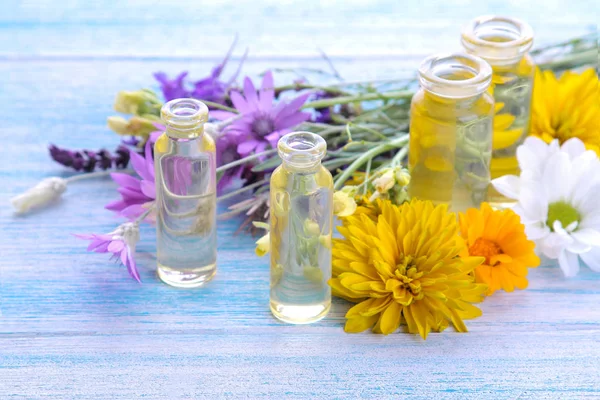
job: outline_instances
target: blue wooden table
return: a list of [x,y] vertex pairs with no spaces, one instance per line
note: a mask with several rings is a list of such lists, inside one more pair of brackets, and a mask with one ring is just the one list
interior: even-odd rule
[[528,290],[494,295],[482,304],[483,317],[468,323],[469,334],[447,332],[430,335],[426,342],[413,335],[344,334],[343,325],[348,303],[336,300],[328,318],[311,326],[286,326],[271,317],[268,307],[268,260],[254,257],[254,238],[233,235],[239,220],[219,225],[219,273],[212,283],[199,290],[178,290],[159,283],[154,272],[154,231],[145,225],[137,256],[143,283],[137,284],[105,255],[90,254],[71,233],[108,232],[120,222],[102,207],[118,195],[110,178],[71,184],[63,200],[43,212],[14,218],[7,200],[47,176],[69,176],[69,172],[49,160],[47,143],[74,148],[115,148],[120,140],[105,126],[116,91],[154,85],[151,73],[160,69],[174,74],[187,68],[199,79],[221,58],[236,32],[240,35],[237,58],[247,46],[252,52],[244,70],[254,75],[270,67],[326,67],[317,49],[327,52],[342,76],[350,80],[409,76],[424,55],[458,48],[459,25],[480,14],[499,13],[521,17],[533,24],[539,43],[549,43],[589,32],[598,22],[596,1],[471,2],[462,0],[354,1],[333,2],[227,1],[33,1],[3,0],[0,10],[0,129],[2,141],[0,204],[0,398],[322,398],[558,398],[600,398],[600,277],[584,268],[577,278],[565,279],[557,266],[544,266],[532,271]]

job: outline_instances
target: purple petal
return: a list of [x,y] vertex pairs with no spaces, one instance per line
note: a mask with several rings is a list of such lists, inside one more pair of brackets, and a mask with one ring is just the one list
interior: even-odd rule
[[146,211],[146,208],[144,208],[143,204],[133,204],[121,210],[120,213],[121,215],[130,219],[132,219],[136,218]]
[[131,252],[131,249],[127,248],[126,251],[121,252],[121,260],[126,267],[130,275],[140,283],[141,283],[141,281],[133,255]]
[[230,94],[230,98],[235,108],[242,113],[250,113],[254,111],[254,110],[250,108],[250,107],[244,98],[240,93],[236,91],[232,91]]
[[130,160],[132,164],[134,169],[140,176],[142,178],[146,180],[154,180],[154,176],[149,174],[147,164],[145,159],[134,150],[130,150]]
[[139,190],[133,190],[129,188],[124,187],[120,187],[116,190],[123,196],[124,199],[131,203],[138,202],[144,202],[148,200],[147,196]]
[[262,83],[261,90],[259,97],[259,107],[263,110],[269,110],[273,107],[274,93],[274,89],[273,76],[270,70],[265,73]]
[[256,147],[259,143],[258,141],[254,140],[251,139],[238,145],[237,150],[240,155],[244,156],[252,152]]
[[275,120],[275,129],[282,129],[294,127],[301,123],[306,121],[310,119],[311,115],[310,113],[302,112],[297,112],[297,113],[282,118],[281,119],[279,115]]
[[141,181],[132,176],[128,174],[122,173],[111,173],[110,175],[114,182],[115,182],[120,186],[139,190]]
[[165,127],[162,130],[158,130],[150,133],[149,140],[151,143],[155,143],[158,139],[164,132]]
[[140,187],[141,185],[141,192],[146,196],[149,198],[154,199],[156,198],[155,184],[152,180],[152,182],[148,181],[142,181]]
[[108,251],[114,253],[120,252],[125,246],[125,245],[124,241],[120,240],[114,240],[110,242],[108,246]]
[[250,78],[246,77],[244,80],[244,95],[246,100],[248,104],[253,110],[258,110],[259,106],[258,98],[256,89]]
[[232,112],[220,110],[213,110],[215,111],[210,111],[210,117],[214,119],[220,120],[224,120],[235,117],[239,115]]
[[104,241],[96,247],[93,251],[99,253],[106,253],[109,245],[110,241]]
[[131,205],[131,202],[125,201],[125,199],[121,199],[123,200],[112,201],[114,202],[108,203],[105,207],[105,209],[118,212],[130,205]]
[[255,152],[258,153],[263,152],[266,148],[268,143],[263,141],[259,143],[258,144],[255,149]]
[[153,148],[153,144],[151,141],[147,141],[145,147],[145,159],[146,169],[151,179],[145,179],[150,181],[154,181],[154,176],[155,174],[154,169]]
[[300,110],[300,109],[304,104],[308,98],[312,94],[306,93],[297,97],[288,103],[279,103],[278,106],[283,105],[282,107],[277,110],[277,118],[291,115]]

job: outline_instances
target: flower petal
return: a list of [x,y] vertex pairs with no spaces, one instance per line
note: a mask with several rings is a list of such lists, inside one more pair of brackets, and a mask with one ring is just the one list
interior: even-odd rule
[[259,108],[264,111],[271,109],[273,105],[274,95],[274,87],[273,76],[271,71],[267,71],[264,76],[263,79],[260,93],[259,94]]
[[249,113],[250,113],[256,110],[250,107],[242,95],[237,91],[231,91],[230,96],[230,98],[234,106],[239,112],[244,114]]
[[600,272],[600,247],[594,247],[589,251],[580,255],[581,258],[586,264],[589,268],[596,272]]
[[135,151],[130,149],[130,160],[134,169],[142,179],[150,181],[154,181],[154,174],[149,173],[148,164],[147,160]]
[[577,255],[566,251],[562,251],[558,257],[559,265],[563,272],[566,277],[572,277],[576,275],[579,271],[580,266],[579,265],[579,260]]
[[570,234],[576,240],[591,246],[596,247],[600,247],[600,232],[593,229],[580,229]]
[[520,180],[518,176],[512,175],[506,175],[495,179],[491,182],[496,190],[503,195],[509,198],[514,199],[518,199],[520,190]]
[[125,245],[124,241],[120,240],[114,240],[109,243],[108,248],[107,248],[109,252],[116,253],[121,251],[125,246]]
[[578,138],[575,137],[570,139],[563,143],[560,150],[568,154],[571,160],[572,160],[584,153],[586,150],[585,144]]
[[250,78],[246,77],[244,80],[244,95],[247,103],[249,107],[253,110],[259,110],[259,105],[258,98],[256,89]]

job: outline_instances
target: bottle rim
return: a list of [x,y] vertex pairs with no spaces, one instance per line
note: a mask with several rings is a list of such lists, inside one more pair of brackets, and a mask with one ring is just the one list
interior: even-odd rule
[[[426,90],[442,97],[451,98],[464,98],[474,96],[484,92],[490,87],[492,76],[492,68],[486,61],[479,57],[467,53],[459,52],[454,53],[447,53],[437,54],[427,57],[421,64],[418,70],[420,85]],[[450,79],[443,77],[449,73],[456,73],[460,71],[472,76],[464,79]]]
[[161,118],[165,124],[168,132],[177,137],[184,138],[197,136],[203,132],[204,125],[208,120],[209,111],[207,106],[202,102],[198,100],[190,98],[182,98],[178,99],[174,99],[164,104],[161,109]]
[[277,147],[278,153],[283,162],[288,165],[297,168],[308,168],[313,167],[319,163],[326,153],[327,145],[325,141],[321,136],[311,132],[305,131],[299,131],[286,134],[279,139]]
[[[463,27],[461,38],[462,44],[467,51],[474,53],[490,62],[512,61],[520,59],[533,46],[533,30],[530,25],[519,19],[511,17],[488,15],[475,18]],[[490,35],[507,39],[503,41],[496,41],[485,39]]]

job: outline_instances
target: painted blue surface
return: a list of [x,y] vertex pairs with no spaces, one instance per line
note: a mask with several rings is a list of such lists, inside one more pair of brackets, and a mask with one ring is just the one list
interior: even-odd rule
[[496,294],[482,305],[484,316],[468,323],[470,334],[432,334],[426,342],[412,335],[345,334],[342,329],[348,304],[337,299],[329,316],[319,324],[289,327],[274,320],[268,310],[268,260],[254,257],[254,238],[233,235],[239,220],[219,225],[219,271],[216,279],[201,290],[176,290],[160,283],[154,275],[153,228],[144,226],[137,256],[144,284],[138,285],[104,255],[85,253],[85,244],[70,233],[109,232],[120,222],[102,207],[118,196],[109,178],[72,184],[62,201],[47,210],[24,218],[13,217],[7,200],[47,176],[69,176],[69,172],[49,161],[47,143],[76,148],[115,148],[120,140],[104,125],[117,91],[153,85],[151,73],[159,69],[174,73],[188,68],[196,78],[204,76],[227,49],[235,32],[241,34],[237,57],[247,45],[253,53],[244,70],[253,75],[273,66],[326,68],[316,48],[330,53],[338,70],[347,79],[366,79],[409,75],[422,56],[430,52],[456,48],[460,24],[480,13],[514,14],[531,22],[542,44],[588,32],[598,19],[591,1],[471,2],[465,0],[385,2],[197,2],[27,1],[3,0],[0,15],[0,129],[2,141],[0,206],[0,398],[27,398],[379,398],[600,398],[600,277],[584,269],[578,277],[566,280],[555,266],[540,267],[530,273],[530,287],[525,291]]

